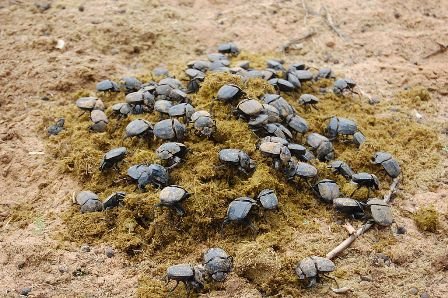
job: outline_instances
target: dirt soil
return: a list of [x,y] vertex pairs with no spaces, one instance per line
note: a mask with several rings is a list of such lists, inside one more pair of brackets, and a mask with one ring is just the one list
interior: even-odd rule
[[[100,1],[0,1],[0,186],[0,296],[17,297],[22,288],[31,287],[31,297],[121,297],[148,296],[145,290],[155,264],[150,257],[135,260],[114,246],[115,256],[108,258],[104,252],[110,243],[89,241],[90,252],[82,251],[79,241],[71,241],[63,236],[67,228],[64,217],[72,207],[72,195],[84,187],[69,174],[61,174],[58,164],[47,150],[43,116],[49,111],[73,104],[73,94],[81,90],[94,90],[95,83],[106,78],[118,78],[128,75],[144,75],[158,65],[171,67],[214,51],[218,43],[233,40],[244,50],[284,58],[287,62],[303,61],[310,65],[331,67],[338,75],[355,78],[366,100],[393,101],[397,93],[420,85],[430,91],[431,99],[428,105],[413,106],[411,102],[397,101],[403,109],[412,111],[415,121],[435,128],[442,145],[438,152],[443,158],[434,182],[405,188],[393,205],[396,224],[406,228],[407,234],[386,236],[384,230],[371,230],[335,261],[340,284],[351,288],[350,297],[419,297],[425,292],[431,297],[448,297],[448,239],[447,235],[448,197],[447,163],[448,65],[448,1],[442,1],[310,1],[204,1],[143,1],[104,0]],[[223,285],[205,293],[204,297],[263,297],[268,285],[255,285],[242,268],[244,263]],[[416,211],[431,205],[438,210],[441,223],[436,233],[423,232],[417,229],[413,218]],[[297,290],[289,293],[290,297],[336,296],[326,284],[308,292],[297,285]],[[323,235],[296,233],[288,248],[299,250],[303,241],[311,243]],[[328,237],[329,242],[336,243],[345,237],[341,229],[336,233],[322,230]],[[262,256],[272,261],[275,268],[275,251],[265,250]],[[251,253],[259,248],[247,246],[247,256],[256,259]],[[66,43],[62,50],[55,47],[60,38]],[[260,267],[260,276],[268,275],[266,268]],[[411,163],[402,166],[408,168],[415,166]],[[289,295],[283,291],[278,297]]]

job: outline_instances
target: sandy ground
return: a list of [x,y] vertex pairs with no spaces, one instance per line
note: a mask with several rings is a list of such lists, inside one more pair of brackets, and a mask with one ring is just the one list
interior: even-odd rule
[[[427,88],[438,107],[436,115],[423,115],[423,120],[446,121],[448,114],[448,51],[432,54],[448,44],[448,1],[384,1],[376,0],[288,1],[156,0],[106,1],[0,1],[0,265],[0,296],[15,297],[23,287],[32,287],[31,295],[35,297],[135,297],[139,278],[145,270],[145,263],[133,263],[118,251],[112,259],[104,255],[105,244],[84,253],[78,245],[57,241],[62,225],[60,215],[70,205],[72,193],[82,187],[69,177],[60,175],[53,161],[45,153],[44,133],[38,129],[42,121],[40,111],[55,105],[67,105],[67,94],[83,88],[93,89],[96,82],[105,78],[146,73],[157,65],[169,66],[213,51],[220,42],[232,40],[245,50],[270,52],[289,61],[304,61],[311,65],[332,67],[336,72],[355,79],[367,97],[388,100],[397,92],[411,86],[421,85]],[[437,189],[421,189],[417,194],[406,194],[405,204],[394,207],[398,222],[407,228],[408,233],[398,238],[391,248],[392,263],[377,262],[370,250],[370,244],[375,241],[375,230],[361,238],[338,264],[349,271],[346,283],[354,289],[352,297],[417,297],[426,292],[432,297],[448,297],[447,260],[448,256],[446,228],[436,234],[419,233],[410,216],[420,206],[433,204],[441,211],[441,220],[446,222],[448,212],[446,171],[447,163],[445,158],[445,175]],[[213,297],[261,297],[260,293],[246,281],[234,275],[225,285],[225,290],[212,294]],[[279,52],[285,44],[296,39],[300,41],[290,46],[287,54]],[[30,211],[24,218],[17,218],[14,211],[19,209]],[[373,266],[354,270],[348,267],[368,262]],[[64,50],[54,48],[58,39],[65,40]],[[329,19],[338,29],[339,35],[327,25]],[[441,136],[446,147],[446,124]],[[369,275],[369,281],[361,281],[360,275]],[[334,296],[326,290],[321,296]],[[44,3],[51,3],[51,8],[45,9]]]

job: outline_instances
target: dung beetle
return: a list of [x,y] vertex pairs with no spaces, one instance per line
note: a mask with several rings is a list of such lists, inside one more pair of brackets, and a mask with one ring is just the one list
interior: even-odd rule
[[265,104],[267,103],[263,104],[262,105],[263,109],[261,113],[267,115],[268,117],[267,121],[270,123],[280,122],[281,121],[280,114],[279,110],[275,107],[273,105]]
[[137,78],[133,77],[124,77],[120,82],[121,85],[124,90],[125,94],[127,94],[138,91],[141,88],[142,84]]
[[400,166],[390,153],[384,152],[376,152],[372,158],[372,163],[381,165],[386,172],[390,177],[395,178],[399,176],[401,172],[401,170]]
[[203,258],[203,265],[205,269],[214,281],[222,282],[226,279],[228,274],[232,271],[233,262],[233,258],[226,253],[223,249],[219,248],[210,248],[204,253]]
[[227,210],[227,214],[222,224],[222,229],[227,223],[234,222],[243,223],[253,228],[250,221],[247,217],[251,209],[255,205],[257,205],[256,201],[248,197],[241,197],[232,201],[229,205]]
[[333,200],[333,205],[336,210],[340,212],[358,219],[362,218],[365,216],[364,209],[364,203],[358,201],[351,198],[337,198]]
[[133,108],[127,103],[117,103],[112,106],[112,110],[115,116],[119,117],[117,118],[122,118],[126,117],[133,112]]
[[338,198],[340,193],[339,188],[339,187],[335,181],[328,179],[324,179],[319,181],[313,186],[313,188],[318,197],[322,200],[327,203],[332,203],[334,199]]
[[165,76],[170,76],[169,71],[169,70],[163,67],[158,67],[154,68],[152,72],[154,76],[158,77]]
[[156,206],[163,207],[167,207],[175,210],[179,216],[183,216],[185,213],[185,211],[181,204],[185,200],[190,197],[190,193],[189,193],[183,188],[177,185],[171,185],[162,189],[159,195],[160,201]]
[[301,87],[301,83],[297,76],[296,75],[294,71],[288,70],[285,74],[285,79],[294,86],[295,89],[300,89]]
[[277,78],[273,78],[273,79],[268,80],[268,83],[272,85],[277,91],[290,92],[294,91],[295,90],[295,86],[293,84],[286,80]]
[[175,142],[168,142],[163,144],[156,149],[156,155],[162,160],[167,163],[169,169],[174,167],[178,165],[182,160],[185,156],[187,152],[187,148],[184,144]]
[[305,69],[301,70],[295,70],[294,73],[297,78],[302,82],[305,81],[309,81],[313,79],[313,74],[309,71]]
[[200,88],[200,83],[204,81],[205,77],[205,74],[197,74],[195,77],[191,78],[187,85],[187,90],[185,91],[189,94],[198,92]]
[[316,104],[320,101],[319,100],[316,96],[309,94],[302,94],[299,99],[299,104],[303,105],[305,108],[310,107],[311,107],[317,110]]
[[291,158],[291,153],[287,145],[277,142],[263,141],[265,142],[261,142],[258,146],[258,149],[264,154],[273,157],[274,161],[274,167],[275,169],[279,169],[281,164],[286,165],[287,165]]
[[357,131],[353,136],[353,141],[358,148],[366,141],[366,137],[359,131]]
[[222,149],[219,153],[219,158],[221,162],[237,167],[238,169],[247,175],[248,175],[249,172],[254,170],[256,166],[255,161],[251,159],[247,153],[241,150],[237,149]]
[[76,106],[84,112],[86,111],[99,110],[104,110],[104,103],[99,99],[95,97],[80,97],[76,102]]
[[323,68],[319,69],[318,73],[315,78],[315,80],[324,79],[328,79],[333,77],[332,70],[329,68]]
[[216,125],[214,120],[211,116],[209,112],[205,111],[197,111],[192,115],[191,120],[193,124],[195,131],[196,134],[200,136],[204,136],[209,138],[213,135],[216,130]]
[[127,149],[124,147],[119,147],[113,149],[109,151],[104,155],[100,165],[100,171],[103,171],[109,169],[113,167],[118,170],[117,163],[118,163],[123,160],[127,153]]
[[96,90],[102,92],[119,92],[120,90],[119,86],[114,81],[108,80],[104,80],[96,84]]
[[187,63],[187,67],[188,67],[199,70],[199,71],[206,72],[210,67],[210,62],[205,60],[194,60]]
[[123,202],[126,195],[126,193],[124,192],[115,192],[106,198],[103,202],[103,209],[106,210],[116,207],[117,207]]
[[329,168],[330,168],[334,171],[332,172],[336,172],[340,174],[347,179],[351,179],[354,173],[354,171],[352,170],[348,164],[343,161],[337,160],[333,161],[332,161],[328,167]]
[[288,180],[291,180],[295,178],[295,177],[299,177],[301,179],[305,179],[306,182],[310,185],[308,179],[314,179],[316,178],[318,173],[317,169],[313,166],[309,164],[302,162],[296,162],[292,160],[291,159],[288,166],[285,171]]
[[232,84],[225,84],[218,90],[217,97],[218,100],[221,101],[228,103],[238,100],[244,93],[240,87],[236,85]]
[[317,256],[312,256],[303,259],[296,265],[295,272],[301,282],[302,281],[306,287],[311,287],[315,286],[318,280],[322,277],[326,277],[325,274],[329,273],[335,270],[335,264],[330,260],[326,258]]
[[189,100],[187,93],[179,89],[173,89],[168,93],[168,97],[171,101],[184,102],[188,102]]
[[367,203],[367,204],[370,208],[372,218],[374,222],[382,226],[389,226],[391,225],[393,221],[393,217],[390,206],[383,200],[379,199],[370,199]]
[[357,133],[357,137],[355,143],[359,146],[364,142],[365,138],[362,134],[358,129],[355,121],[345,118],[333,116],[330,120],[326,130],[327,135],[331,140],[335,139],[339,136],[350,136],[348,135],[354,136],[355,133]]
[[245,119],[250,119],[248,118],[254,117],[261,113],[263,111],[263,107],[261,103],[256,100],[252,99],[244,99],[238,103],[235,113],[236,115],[241,117]]
[[303,118],[297,115],[288,115],[285,120],[289,128],[290,128],[297,134],[304,135],[308,130],[308,125],[307,121]]
[[57,120],[55,124],[54,124],[49,127],[48,126],[47,133],[50,135],[58,135],[64,128],[65,121],[64,118],[61,118]]
[[307,140],[308,145],[309,145],[315,150],[317,157],[320,161],[328,161],[333,159],[334,157],[334,151],[333,146],[329,139],[317,133],[312,133],[308,135]]
[[140,114],[145,112],[149,112],[153,109],[154,105],[154,96],[149,92],[144,92],[138,91],[136,92],[128,93],[125,98],[127,103],[130,105],[132,113],[135,114]]
[[151,184],[158,188],[164,187],[168,184],[169,180],[169,174],[166,168],[160,165],[156,164],[144,165],[146,164],[139,164],[130,167],[127,172],[128,176],[133,180],[137,182],[138,189],[145,190],[146,184]]
[[166,100],[157,100],[154,105],[154,110],[162,115],[169,115],[169,110],[173,105],[174,104],[170,101]]
[[262,132],[266,135],[279,137],[285,139],[292,139],[293,135],[292,135],[291,131],[281,124],[279,123],[267,123],[269,124],[265,124],[262,128]]
[[276,59],[270,59],[266,61],[267,68],[273,69],[277,71],[281,71],[284,70],[283,63],[284,62]]
[[193,266],[189,264],[177,264],[179,265],[174,265],[167,268],[166,283],[167,285],[172,280],[176,281],[176,284],[174,288],[170,290],[170,292],[174,291],[177,287],[180,282],[184,283],[187,293],[187,298],[192,290],[197,291],[201,291],[204,287],[204,269],[200,266]]
[[278,199],[276,195],[274,190],[270,189],[265,189],[261,191],[257,197],[257,198],[260,202],[263,208],[270,210],[277,209],[278,207]]
[[227,56],[222,53],[210,53],[212,54],[208,54],[207,57],[209,60],[209,61],[213,62],[223,60],[228,60]]
[[356,84],[352,79],[348,79],[346,78],[344,79],[340,79],[336,80],[333,87],[333,91],[336,95],[340,95],[344,93],[345,91],[349,91],[353,93],[358,94],[358,93],[354,91],[355,86],[356,88]]
[[235,44],[231,42],[228,43],[224,43],[219,45],[218,48],[218,52],[222,54],[225,54],[238,55],[240,51],[236,44]]
[[368,190],[367,198],[371,197],[370,196],[370,190],[373,189],[379,190],[379,181],[377,177],[373,174],[361,172],[362,173],[357,173],[352,175],[352,182],[356,183],[358,185],[356,189],[354,190],[350,196],[351,198],[354,194],[354,193],[362,187],[366,187]]
[[103,205],[99,199],[98,195],[90,191],[82,191],[77,194],[76,198],[76,202],[80,205],[80,209],[81,213],[94,212],[103,210]]
[[262,98],[262,99],[265,103],[273,106],[279,111],[280,115],[281,118],[286,119],[287,116],[295,114],[295,110],[294,109],[284,98],[277,94],[265,94]]
[[186,126],[178,121],[177,119],[167,119],[157,122],[154,126],[154,131],[153,129],[154,136],[160,139],[165,140],[173,140],[180,141],[184,140],[186,133]]
[[132,121],[126,126],[125,131],[126,137],[135,137],[133,136],[145,138],[149,140],[149,138],[153,132],[153,125],[149,122],[143,119],[136,119]]
[[190,104],[186,103],[180,103],[169,108],[168,113],[170,117],[184,117],[186,123],[187,122],[188,122],[195,111],[194,107]]
[[102,132],[106,131],[107,124],[109,123],[108,119],[106,115],[103,111],[99,110],[92,110],[90,116],[90,120],[94,123],[90,126],[90,130],[96,132]]

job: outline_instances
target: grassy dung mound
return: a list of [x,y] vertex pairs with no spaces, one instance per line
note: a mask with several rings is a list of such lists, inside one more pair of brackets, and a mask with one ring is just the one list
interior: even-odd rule
[[[54,158],[59,161],[63,172],[72,174],[85,189],[97,193],[102,200],[115,191],[125,191],[127,195],[123,206],[105,212],[81,214],[76,204],[64,214],[66,230],[61,239],[82,243],[107,243],[127,253],[134,259],[151,259],[152,266],[140,280],[139,296],[156,297],[167,295],[162,280],[168,266],[178,263],[201,262],[202,253],[209,247],[220,246],[235,258],[234,274],[246,279],[264,295],[297,296],[303,292],[292,269],[299,260],[309,255],[324,255],[347,234],[339,224],[344,219],[329,206],[317,200],[304,182],[295,185],[288,183],[280,173],[273,169],[271,160],[256,150],[257,137],[243,121],[231,116],[232,106],[212,101],[220,87],[227,83],[238,84],[251,98],[258,98],[265,93],[274,92],[272,86],[260,79],[251,79],[245,83],[238,77],[223,73],[208,74],[199,92],[190,98],[196,110],[212,108],[217,125],[217,134],[213,140],[198,137],[190,131],[185,143],[189,150],[185,161],[170,172],[170,183],[180,185],[193,194],[184,204],[187,213],[182,219],[170,210],[157,208],[159,190],[148,186],[146,192],[139,191],[124,179],[128,168],[139,163],[159,163],[154,151],[162,142],[154,139],[150,144],[138,138],[123,139],[124,127],[133,119],[140,118],[155,122],[162,118],[155,114],[132,115],[126,119],[112,118],[110,107],[115,103],[124,101],[124,94],[97,94],[106,104],[110,122],[105,133],[89,133],[90,120],[87,113],[81,116],[73,102],[80,96],[94,95],[94,92],[80,91],[69,98],[66,106],[50,111],[51,115],[64,115],[66,122],[65,130],[57,136],[49,138],[48,144]],[[344,160],[357,172],[365,171],[378,174],[382,186],[377,196],[386,192],[391,181],[378,166],[369,163],[373,153],[380,150],[389,152],[395,156],[402,166],[404,181],[402,188],[411,193],[418,187],[432,187],[438,174],[440,145],[437,134],[431,127],[416,122],[411,110],[391,108],[396,104],[423,101],[431,101],[424,90],[402,93],[394,101],[384,101],[376,105],[369,105],[366,100],[351,95],[339,97],[331,93],[320,94],[320,87],[331,87],[333,80],[304,83],[301,92],[314,94],[320,98],[319,110],[305,111],[298,103],[299,93],[282,94],[310,124],[310,131],[322,132],[330,117],[335,115],[355,120],[367,140],[359,150],[351,143],[340,141],[334,142],[337,159]],[[263,188],[275,188],[280,204],[279,211],[266,211],[255,208],[252,217],[257,233],[246,227],[230,224],[221,233],[221,226],[228,204],[234,199],[241,196],[255,197]],[[256,171],[249,176],[219,166],[218,151],[224,148],[238,148],[246,151],[257,163]],[[104,152],[119,146],[128,147],[128,155],[120,165],[120,171],[99,172],[98,167]],[[354,186],[342,177],[332,173],[327,168],[327,164],[313,161],[319,172],[319,178],[336,179],[344,196],[350,195]],[[251,60],[254,66],[264,66],[265,57],[245,54],[238,58]],[[366,194],[363,190],[356,193],[358,199],[364,199]],[[319,295],[320,288],[309,290],[309,295]],[[209,285],[204,291],[212,291],[220,285]],[[384,244],[391,235],[384,229]],[[184,294],[182,286],[175,293]],[[178,78],[186,79],[179,70]],[[305,141],[298,138],[297,143]]]

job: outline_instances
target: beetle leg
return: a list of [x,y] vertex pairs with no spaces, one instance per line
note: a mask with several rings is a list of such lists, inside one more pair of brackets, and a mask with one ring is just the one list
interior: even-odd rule
[[318,111],[319,110],[315,104],[311,104],[311,107]]
[[357,185],[359,186],[354,190],[350,196],[351,199],[355,193],[355,192],[359,190],[361,186]]
[[225,224],[226,226],[230,221],[227,216],[222,223],[221,226],[221,233],[225,232],[224,231]]
[[330,279],[335,282],[337,288],[339,288],[339,285],[337,281],[334,277],[331,277],[326,274],[322,274],[322,278],[323,277]]

